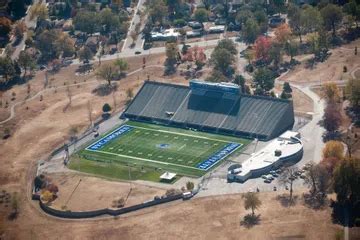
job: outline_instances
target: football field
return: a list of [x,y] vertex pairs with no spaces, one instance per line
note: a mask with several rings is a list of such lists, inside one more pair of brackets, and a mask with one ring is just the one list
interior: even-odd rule
[[102,137],[82,150],[80,154],[87,160],[125,164],[137,165],[139,167],[151,167],[157,170],[170,171],[181,175],[196,176],[201,176],[218,164],[224,159],[247,144],[248,140],[243,139],[181,129],[165,127],[151,124],[147,124],[135,122],[127,122],[126,124],[119,127]]

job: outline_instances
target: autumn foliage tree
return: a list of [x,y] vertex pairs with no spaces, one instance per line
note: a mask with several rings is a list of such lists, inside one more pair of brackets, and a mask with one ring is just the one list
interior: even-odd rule
[[193,47],[187,50],[187,52],[183,55],[183,59],[184,61],[195,62],[196,65],[198,69],[202,69],[201,68],[206,62],[206,56],[203,48],[196,46]]
[[342,143],[340,141],[336,141],[332,140],[327,142],[323,150],[323,159],[333,158],[342,159],[344,156],[344,147]]
[[340,106],[337,106],[339,105],[333,103],[329,103],[326,108],[324,114],[323,119],[323,123],[324,127],[328,132],[332,133],[336,131],[337,131],[341,124],[342,118],[341,119]]
[[281,45],[283,45],[283,46],[290,40],[291,36],[292,33],[290,28],[288,24],[283,24],[276,28],[274,33],[275,35],[275,41]]
[[271,46],[271,42],[270,38],[263,36],[261,36],[257,38],[255,42],[255,53],[257,60],[262,60],[267,61],[269,58],[269,53]]
[[325,83],[322,88],[322,97],[329,103],[334,103],[339,101],[340,99],[340,91],[336,84],[334,83]]

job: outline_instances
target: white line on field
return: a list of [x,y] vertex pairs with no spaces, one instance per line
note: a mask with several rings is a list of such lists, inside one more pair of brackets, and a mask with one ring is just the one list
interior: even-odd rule
[[108,152],[96,150],[87,149],[87,151],[90,151],[100,153],[113,155],[123,157],[130,158],[147,162],[151,162],[159,164],[167,165],[171,165],[185,168],[189,168],[203,171],[207,171],[199,168],[187,166],[178,164],[163,162],[138,157],[131,156],[127,155],[112,153],[113,152]]
[[216,139],[203,136],[199,136],[183,133],[167,131],[168,130],[153,129],[142,127],[130,125],[127,125],[134,128],[138,128],[151,131],[161,132],[166,133],[179,135],[183,136],[187,136],[191,137],[204,139],[216,141],[227,143],[231,143],[233,141],[228,141],[224,140]]

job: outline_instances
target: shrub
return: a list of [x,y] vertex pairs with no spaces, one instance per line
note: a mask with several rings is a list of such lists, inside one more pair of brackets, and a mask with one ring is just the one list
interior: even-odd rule
[[103,112],[106,113],[110,112],[112,110],[111,106],[107,103],[105,103],[102,108]]

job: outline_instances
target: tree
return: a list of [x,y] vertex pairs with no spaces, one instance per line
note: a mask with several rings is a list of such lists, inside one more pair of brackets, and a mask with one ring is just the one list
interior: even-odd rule
[[250,209],[252,210],[252,214],[254,217],[255,213],[255,209],[258,209],[261,205],[262,204],[257,194],[252,192],[247,192],[249,193],[245,193],[242,197],[244,200],[244,206],[246,210]]
[[93,110],[92,105],[89,99],[87,102],[87,104],[88,118],[91,128],[93,125],[93,119],[92,114]]
[[106,33],[117,30],[118,29],[120,25],[120,21],[118,16],[112,12],[110,8],[103,8],[99,14],[98,18],[102,27],[102,31]]
[[335,103],[339,101],[340,99],[340,91],[338,87],[335,83],[329,82],[331,83],[325,83],[322,87],[322,97],[325,98],[328,103]]
[[275,29],[274,35],[275,33],[275,41],[281,45],[282,46],[284,46],[290,39],[292,33],[291,30],[287,24],[283,24],[279,26]]
[[233,40],[229,39],[223,39],[219,41],[215,49],[215,50],[218,49],[224,49],[228,50],[231,54],[236,55],[238,52],[236,48],[236,46]]
[[343,159],[339,159],[336,157],[329,157],[327,158],[323,158],[320,163],[327,171],[328,173],[332,175],[336,167],[341,161]]
[[293,4],[291,5],[290,5],[288,13],[289,21],[290,26],[295,34],[299,36],[300,43],[302,43],[302,35],[307,33],[312,32],[318,29],[322,22],[321,16],[320,13],[317,8],[315,8],[309,5],[307,5],[302,9],[301,9],[297,6]]
[[264,94],[272,89],[274,86],[275,77],[273,72],[267,68],[260,68],[255,72],[254,77],[254,84],[262,90],[261,93]]
[[336,131],[340,127],[342,120],[341,113],[338,105],[333,103],[329,103],[326,107],[324,112],[323,119],[323,123],[324,127],[328,132],[332,133]]
[[346,86],[346,95],[350,102],[352,107],[356,108],[360,106],[360,79],[349,79]]
[[115,67],[111,64],[105,64],[100,67],[99,68],[96,73],[97,76],[107,81],[109,87],[111,84],[111,82],[115,75],[116,71]]
[[282,51],[283,47],[280,44],[276,43],[274,44],[272,44],[271,49],[270,47],[269,54],[270,60],[273,64],[274,67],[278,68],[280,63],[282,62],[282,55],[283,57]]
[[297,55],[299,46],[298,45],[295,41],[291,41],[291,40],[287,42],[286,45],[285,49],[287,53],[290,57],[290,62],[293,62],[295,54],[296,55]]
[[26,33],[27,28],[25,23],[23,22],[25,21],[19,21],[14,27],[13,32],[16,38],[19,40],[23,38],[25,31]]
[[339,141],[336,141],[333,140],[326,142],[325,146],[323,150],[323,159],[331,158],[333,157],[337,159],[343,159],[344,155],[344,148],[343,144]]
[[0,57],[0,75],[2,75],[4,79],[5,80],[0,81],[0,83],[4,83],[5,84],[9,82],[10,78],[12,78],[16,73],[15,65],[14,64],[10,57],[6,56],[7,57]]
[[257,60],[262,60],[267,61],[269,58],[269,52],[272,45],[270,38],[264,36],[260,36],[256,39],[255,44],[255,53]]
[[260,34],[260,29],[258,23],[253,19],[248,19],[245,23],[245,25],[242,31],[242,37],[245,43],[250,44],[254,43],[254,42]]
[[296,179],[296,172],[298,172],[298,168],[294,166],[289,166],[291,167],[286,167],[280,175],[278,179],[279,183],[287,187],[289,185],[290,189],[289,187],[290,194],[289,199],[290,204],[292,203],[293,191],[293,183]]
[[206,79],[206,81],[211,82],[224,82],[228,81],[228,78],[225,76],[224,75],[221,71],[214,69],[211,73]]
[[133,91],[133,89],[132,88],[128,88],[126,91],[127,98],[130,100],[132,100],[133,96],[134,96]]
[[342,11],[340,7],[334,4],[327,4],[325,7],[320,10],[321,15],[324,21],[324,24],[327,29],[332,31],[333,36],[337,35],[336,34],[336,29],[337,25],[341,23],[343,16]]
[[18,196],[17,192],[14,192],[11,199],[11,203],[12,213],[10,214],[10,218],[13,219],[15,219],[17,217],[19,210],[19,203]]
[[188,191],[192,191],[194,188],[194,183],[190,181],[189,180],[186,184],[186,188]]
[[217,48],[212,52],[210,61],[214,66],[215,69],[221,72],[224,76],[228,76],[231,71],[233,63],[234,65],[235,59],[235,58],[233,54],[226,49],[222,48]]
[[9,6],[11,15],[14,19],[19,19],[25,15],[26,11],[26,5],[29,4],[27,1],[23,0],[14,0],[10,2]]
[[3,36],[7,36],[11,30],[11,27],[12,23],[10,19],[6,17],[0,17],[0,35]]
[[102,108],[103,112],[106,113],[110,112],[112,110],[111,106],[107,103],[105,103]]
[[126,71],[128,68],[128,64],[126,60],[122,59],[117,59],[114,63],[115,66],[119,68],[118,69],[120,73],[121,76],[125,70]]
[[281,98],[283,99],[287,99],[292,98],[292,89],[289,83],[288,82],[284,82],[283,86],[283,90],[281,94]]
[[201,23],[202,25],[202,23],[207,21],[208,19],[208,12],[207,10],[203,8],[200,8],[195,11],[194,16],[195,20]]
[[250,19],[254,19],[253,13],[250,10],[246,9],[241,9],[241,10],[237,12],[236,19],[237,22],[243,26],[244,26],[247,20]]
[[56,38],[55,43],[54,45],[56,49],[57,52],[62,54],[62,57],[71,57],[75,52],[75,46],[74,48],[75,43],[73,39],[66,33],[61,33],[60,35],[59,33],[57,40]]
[[341,162],[334,172],[334,176],[333,180],[334,186],[334,190],[337,195],[337,199],[340,203],[344,204],[348,204],[351,206],[357,203],[358,204],[360,200],[360,187],[359,189],[360,183],[360,159],[348,158]]
[[177,43],[167,43],[166,46],[166,55],[167,57],[165,63],[165,74],[171,74],[175,72],[176,70],[176,69],[174,65],[176,64],[179,50],[178,49]]
[[98,16],[95,12],[85,11],[79,11],[76,15],[73,20],[73,22],[75,29],[80,31],[85,32],[89,34],[93,34],[98,28],[99,30],[99,23]]
[[30,13],[30,18],[32,21],[35,17],[36,18],[39,20],[45,20],[49,17],[48,14],[48,9],[46,5],[40,2],[31,6]]
[[42,58],[46,61],[51,60],[55,58],[57,58],[60,53],[58,50],[60,49],[56,47],[56,43],[63,33],[58,30],[52,29],[54,30],[46,30],[37,36],[36,41],[36,46],[39,50],[41,53]]
[[348,129],[347,133],[342,136],[342,142],[346,145],[347,149],[347,151],[349,158],[351,158],[354,151],[356,151],[356,145],[360,140],[357,133],[352,132],[352,129]]
[[51,192],[47,190],[43,190],[41,193],[40,198],[40,200],[46,203],[47,203],[51,202],[54,198],[54,194]]
[[313,196],[319,194],[323,195],[320,197],[322,197],[326,196],[326,192],[327,192],[330,186],[330,175],[324,166],[320,164],[316,164],[312,163],[306,172],[305,175],[304,182],[310,189],[310,194]]
[[358,4],[357,4],[356,0],[350,0],[348,3],[344,4],[343,9],[343,11],[353,17],[355,21],[356,26],[358,27],[358,23],[356,22],[360,21],[360,5]]
[[236,75],[234,81],[234,83],[239,85],[241,90],[241,93],[248,94],[249,94],[249,90],[247,86],[245,84],[246,80],[245,79],[242,75]]
[[93,58],[93,54],[90,48],[86,46],[82,47],[78,52],[78,54],[80,61],[88,61],[92,59]]
[[77,135],[79,132],[78,128],[75,126],[71,126],[69,130],[70,141],[72,142],[77,139]]
[[164,18],[168,15],[168,9],[163,0],[152,0],[148,1],[147,7],[149,8],[147,10],[149,14],[149,16],[151,20],[154,24],[158,22],[161,26],[163,23]]
[[30,69],[31,70],[35,68],[36,65],[35,60],[30,54],[25,51],[21,51],[19,55],[18,62],[19,66],[24,70],[24,74],[23,77],[25,78],[28,69]]

